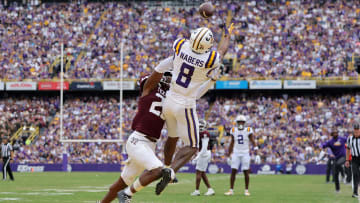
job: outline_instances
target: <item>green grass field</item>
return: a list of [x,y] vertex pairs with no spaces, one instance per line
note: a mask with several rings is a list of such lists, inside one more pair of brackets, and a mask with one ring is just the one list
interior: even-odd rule
[[[238,175],[235,185],[235,195],[229,197],[222,194],[228,190],[229,184],[229,175],[225,174],[209,175],[209,180],[216,192],[215,196],[207,197],[203,196],[193,197],[189,195],[194,189],[194,174],[178,174],[179,183],[168,186],[161,196],[154,195],[154,183],[140,192],[133,198],[133,202],[148,202],[175,203],[179,202],[196,203],[242,202],[265,203],[271,202],[278,203],[282,202],[286,203],[293,202],[306,203],[311,202],[339,202],[350,203],[359,201],[351,197],[351,185],[341,185],[341,192],[338,194],[334,193],[334,184],[325,184],[325,180],[324,176],[306,176],[284,175],[252,175],[250,181],[250,188],[251,196],[246,198],[243,194],[244,190],[244,181],[242,175]],[[118,177],[119,173],[61,173],[49,172],[47,173],[15,173],[16,182],[4,181],[0,182],[0,202],[45,202],[49,203],[58,202],[66,202],[89,203],[102,198],[105,194],[108,188]],[[202,194],[207,191],[202,183],[200,190]]]

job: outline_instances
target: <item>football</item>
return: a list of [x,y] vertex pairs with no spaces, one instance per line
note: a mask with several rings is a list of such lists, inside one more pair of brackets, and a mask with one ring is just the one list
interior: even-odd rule
[[209,2],[204,2],[206,3],[201,4],[199,8],[199,12],[202,17],[204,18],[208,18],[212,16],[214,14],[215,10],[214,6]]

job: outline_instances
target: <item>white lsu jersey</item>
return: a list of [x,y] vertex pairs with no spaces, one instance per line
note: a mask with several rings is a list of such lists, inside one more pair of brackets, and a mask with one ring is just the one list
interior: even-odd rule
[[174,42],[173,48],[174,52],[172,78],[170,89],[167,96],[171,97],[180,104],[188,106],[194,106],[196,103],[196,97],[197,91],[202,84],[209,79],[207,76],[207,74],[210,70],[219,66],[220,64],[220,56],[218,52],[214,51],[210,51],[206,53],[202,54],[198,54],[192,51],[190,41],[185,39],[179,39]]
[[251,127],[247,127],[242,130],[241,130],[237,128],[233,127],[230,134],[233,136],[234,140],[234,145],[233,154],[249,154],[249,136],[254,133]]

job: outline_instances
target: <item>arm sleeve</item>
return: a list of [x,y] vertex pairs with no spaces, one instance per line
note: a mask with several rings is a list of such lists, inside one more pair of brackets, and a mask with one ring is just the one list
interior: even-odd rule
[[163,60],[155,67],[155,71],[159,73],[163,73],[167,71],[170,71],[173,66],[173,57],[171,57],[173,56],[169,57]]
[[199,154],[201,155],[205,155],[208,147],[209,139],[208,137],[204,137],[203,139],[202,137],[202,148]]
[[201,85],[197,91],[196,98],[196,99],[200,99],[214,84],[215,82],[210,79],[208,80],[203,84]]

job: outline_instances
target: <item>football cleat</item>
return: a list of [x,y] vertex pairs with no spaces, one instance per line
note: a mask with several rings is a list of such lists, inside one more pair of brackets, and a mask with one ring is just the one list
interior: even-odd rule
[[250,195],[249,191],[245,191],[244,194],[246,196],[250,196]]
[[131,196],[126,194],[124,190],[122,190],[117,194],[119,201],[119,203],[131,203],[132,196],[131,198]]
[[354,198],[358,198],[358,194],[355,194],[355,193],[351,196]]
[[162,178],[158,184],[156,185],[156,189],[155,191],[156,195],[160,195],[163,190],[165,189],[169,182],[173,179],[172,177],[176,178],[175,177],[175,175],[173,169],[169,168],[163,168],[162,171]]
[[208,196],[210,196],[215,195],[215,191],[211,188],[207,189],[209,190],[203,195]]
[[229,196],[234,195],[234,192],[231,190],[227,191],[229,192],[224,193],[224,195]]
[[200,196],[200,192],[197,190],[196,190],[189,195],[193,196]]

